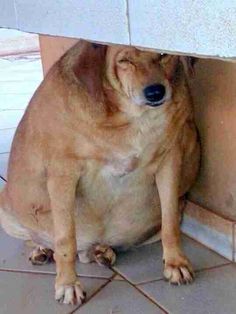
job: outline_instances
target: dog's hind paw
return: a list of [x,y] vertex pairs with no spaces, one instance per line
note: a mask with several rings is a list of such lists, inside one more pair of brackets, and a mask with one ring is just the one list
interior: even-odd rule
[[86,295],[86,294],[81,287],[80,282],[77,280],[74,284],[68,285],[56,285],[55,290],[55,299],[59,302],[65,304],[80,305],[85,301]]
[[33,265],[43,265],[54,261],[53,256],[54,253],[51,249],[45,248],[38,246],[40,247],[35,248],[32,252],[29,258],[29,259]]
[[106,245],[97,245],[94,250],[94,258],[97,263],[104,266],[110,267],[115,264],[116,259],[116,255],[112,248]]

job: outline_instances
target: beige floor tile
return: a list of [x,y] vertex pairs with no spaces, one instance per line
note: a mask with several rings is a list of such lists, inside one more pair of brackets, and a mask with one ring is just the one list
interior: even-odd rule
[[[36,265],[32,265],[28,259],[32,248],[26,245],[23,240],[16,239],[7,235],[3,230],[0,230],[0,250],[1,254],[0,259],[0,269],[11,270],[15,270],[35,272],[50,273],[52,274],[55,273],[55,263],[40,266]],[[78,275],[92,277],[105,278],[109,278],[114,274],[111,270],[105,267],[99,266],[97,263],[83,264],[77,261],[77,269]]]
[[[118,254],[116,263],[114,269],[121,273],[128,279],[132,282],[136,284],[142,282],[160,279],[164,276],[162,274],[163,268],[162,255],[162,251],[161,242],[160,242],[131,250],[127,252]],[[223,264],[228,262],[227,260],[196,242],[184,236],[183,237],[183,244],[184,250],[192,262],[195,270],[212,267]]]
[[138,286],[141,288],[141,289],[157,302],[171,313],[178,314],[182,314],[186,313],[191,314],[231,314],[236,313],[236,300],[235,296],[236,290],[236,265],[229,265],[205,271],[199,272],[194,283],[186,286],[173,286],[163,281],[154,282]]
[[[0,296],[0,313],[3,314],[53,314],[70,313],[77,306],[63,305],[59,304],[54,299],[54,281],[55,277],[51,275],[28,274],[24,273],[4,272],[0,271],[0,285],[1,289]],[[107,281],[100,279],[82,278],[81,283],[86,291],[88,298],[99,289]]]
[[140,293],[133,287],[126,282],[122,281],[113,281],[104,288],[86,304],[74,313],[79,314],[154,314],[165,313],[142,294]]

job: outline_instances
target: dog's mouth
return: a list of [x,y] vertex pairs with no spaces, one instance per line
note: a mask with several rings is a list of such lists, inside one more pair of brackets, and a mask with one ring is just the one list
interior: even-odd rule
[[153,107],[157,107],[162,105],[167,101],[163,100],[162,101],[156,102],[146,102],[145,105]]
[[165,104],[166,103],[171,100],[171,92],[169,91],[165,97],[165,98],[159,101],[155,102],[145,102],[145,105],[152,107],[158,107]]

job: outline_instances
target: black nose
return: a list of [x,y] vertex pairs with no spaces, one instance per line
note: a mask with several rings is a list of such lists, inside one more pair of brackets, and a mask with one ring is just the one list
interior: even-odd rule
[[153,84],[155,85],[150,85],[145,88],[144,91],[144,95],[148,102],[151,106],[158,106],[164,98],[165,94],[165,86],[161,84]]

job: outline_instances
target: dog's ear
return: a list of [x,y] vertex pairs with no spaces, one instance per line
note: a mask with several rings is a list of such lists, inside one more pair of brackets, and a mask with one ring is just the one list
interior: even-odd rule
[[163,67],[166,77],[168,80],[172,80],[175,74],[177,66],[179,62],[179,57],[174,55],[164,54],[161,59],[161,66]]
[[185,72],[188,77],[193,77],[195,74],[194,66],[197,60],[198,59],[193,57],[187,56],[180,56],[179,58],[180,62],[184,65],[183,66]]
[[105,66],[106,50],[107,46],[88,42],[83,41],[83,45],[78,58],[73,68],[74,73],[79,81],[84,85],[84,87],[91,98],[96,101],[100,101],[103,94],[102,81],[104,68]]
[[161,61],[161,62],[165,70],[166,76],[168,80],[170,80],[174,79],[175,75],[176,75],[177,71],[179,65],[182,64],[185,74],[189,77],[190,77],[194,76],[195,72],[194,71],[194,66],[197,60],[197,58],[187,56],[167,55]]

